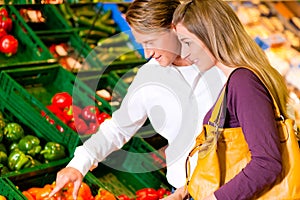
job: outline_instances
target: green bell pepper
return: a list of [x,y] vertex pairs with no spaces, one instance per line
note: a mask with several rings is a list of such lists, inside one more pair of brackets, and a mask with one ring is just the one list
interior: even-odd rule
[[7,160],[8,158],[6,153],[2,151],[0,151],[0,164],[6,164],[7,162]]
[[8,168],[4,165],[0,163],[0,174],[1,176],[5,174],[10,172]]
[[2,118],[0,118],[0,129],[3,130],[5,128],[6,124],[6,120]]
[[0,164],[6,164],[7,162],[7,152],[6,148],[3,143],[0,143]]
[[18,143],[14,142],[11,144],[10,144],[9,148],[9,152],[11,152],[16,149],[18,149]]
[[38,155],[42,149],[41,144],[40,146],[40,141],[38,137],[31,135],[27,135],[25,136],[19,140],[18,147],[18,149],[22,151],[26,154],[34,157],[37,153]]
[[0,142],[2,142],[4,134],[3,135],[3,131],[4,130],[0,129]]
[[50,161],[52,161],[60,159],[66,157],[65,147],[62,145],[58,143],[54,142],[47,142],[47,143],[44,148],[40,153],[44,156],[45,160]]
[[8,158],[8,165],[9,169],[13,171],[18,170],[20,170],[26,168],[31,167],[33,163],[34,162],[32,157],[28,155],[25,154],[25,153],[18,149],[15,149],[15,150],[11,152]]
[[12,122],[7,124],[6,125],[4,129],[4,136],[7,141],[11,142],[15,142],[19,141],[23,136],[24,138],[24,131],[22,127],[17,123]]
[[6,153],[7,153],[7,150],[4,144],[2,143],[0,143],[0,151],[2,151]]

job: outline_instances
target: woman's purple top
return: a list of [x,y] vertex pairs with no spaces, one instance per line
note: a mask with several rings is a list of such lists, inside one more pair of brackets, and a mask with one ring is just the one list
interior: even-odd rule
[[[252,156],[251,160],[245,168],[235,177],[219,189],[214,193],[218,200],[223,200],[232,199],[237,200],[248,199],[258,192],[266,186],[273,183],[281,171],[281,156],[279,146],[279,140],[273,107],[273,102],[267,90],[255,74],[249,70],[244,68],[236,69],[231,75],[227,87],[227,112],[226,116],[225,127],[242,127],[243,132]],[[206,125],[211,115],[211,109],[204,118],[204,123]]]

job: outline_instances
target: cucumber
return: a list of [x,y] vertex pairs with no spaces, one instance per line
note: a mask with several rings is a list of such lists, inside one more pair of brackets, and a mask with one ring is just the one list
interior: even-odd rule
[[83,16],[89,18],[94,18],[97,14],[92,10],[85,8],[81,9],[76,9],[75,13],[79,18],[79,16]]
[[72,17],[71,13],[69,13],[69,9],[67,9],[68,5],[64,4],[59,4],[58,7],[59,5],[59,10],[60,10],[65,19],[70,20]]
[[109,36],[109,34],[105,32],[97,30],[91,30],[85,29],[87,30],[82,30],[79,32],[79,36],[85,38],[87,37],[93,39],[98,39],[98,40],[102,38],[105,38]]
[[111,10],[107,10],[105,13],[100,16],[100,19],[102,22],[107,20],[110,19],[111,19],[112,11]]
[[115,26],[116,24],[114,20],[112,19],[108,19],[106,20],[102,20],[102,23],[106,25]]
[[121,46],[119,47],[110,47],[108,48],[108,52],[113,53],[120,53],[124,52],[124,53],[132,51],[133,50],[126,46]]
[[[115,34],[116,32],[117,31],[115,27],[109,26],[106,25],[101,22],[102,21],[97,20],[94,25],[94,29],[95,29],[106,32],[107,33],[111,34]],[[76,19],[79,24],[84,25],[90,27],[93,25],[93,20],[89,19],[88,18],[83,16],[80,16]]]
[[99,45],[97,46],[114,46],[120,44],[125,43],[129,41],[129,35],[128,35],[124,33],[121,33],[117,35],[112,37],[99,40],[97,44]]
[[135,52],[131,52],[120,56],[119,59],[121,61],[131,60],[135,60],[139,59]]

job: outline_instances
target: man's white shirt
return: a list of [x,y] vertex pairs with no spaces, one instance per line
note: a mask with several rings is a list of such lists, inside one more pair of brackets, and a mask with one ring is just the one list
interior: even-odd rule
[[[91,169],[97,167],[98,163],[102,161],[111,153],[121,148],[142,127],[147,119],[149,119],[154,130],[168,140],[168,146],[165,151],[166,156],[167,174],[167,180],[173,187],[177,188],[183,186],[186,180],[185,175],[185,161],[188,154],[194,145],[195,139],[202,129],[202,122],[204,117],[207,112],[213,105],[226,79],[222,72],[215,67],[203,74],[199,72],[198,68],[194,65],[190,66],[178,67],[171,66],[165,67],[161,66],[153,59],[139,69],[124,98],[119,109],[112,114],[112,118],[103,122],[100,126],[98,132],[92,135],[83,145],[76,148],[73,159],[66,165],[76,168],[84,175]],[[191,160],[191,169],[193,170],[196,164],[197,156],[194,156]]]

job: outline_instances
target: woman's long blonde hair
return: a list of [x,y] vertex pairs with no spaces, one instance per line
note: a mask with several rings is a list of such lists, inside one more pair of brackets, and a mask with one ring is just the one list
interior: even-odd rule
[[189,31],[197,36],[208,48],[217,60],[223,64],[230,67],[244,67],[253,69],[268,89],[276,101],[281,113],[285,118],[288,117],[287,112],[288,91],[284,79],[278,71],[271,66],[264,52],[248,34],[235,13],[228,3],[222,0],[190,0],[188,1],[183,1],[177,8],[173,16],[173,23],[175,24],[182,23],[187,29]]

